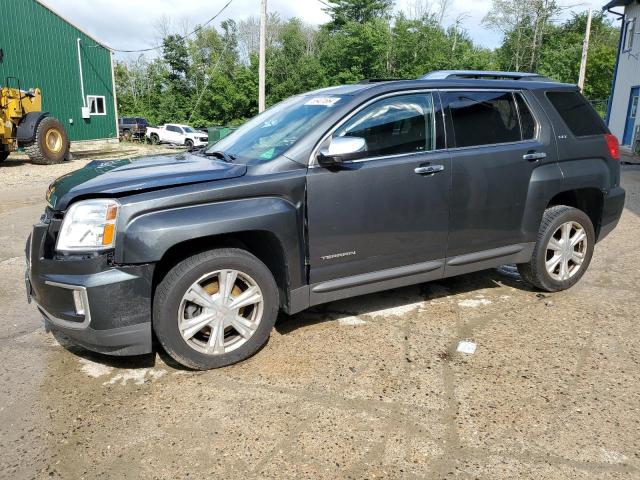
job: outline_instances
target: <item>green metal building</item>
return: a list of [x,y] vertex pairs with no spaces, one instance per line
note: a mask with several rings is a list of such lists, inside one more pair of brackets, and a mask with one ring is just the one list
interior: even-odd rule
[[40,88],[43,96],[43,109],[60,120],[65,127],[71,141],[109,139],[117,138],[118,134],[112,54],[108,48],[54,11],[41,0],[0,0],[0,85],[17,86],[19,81],[21,89]]

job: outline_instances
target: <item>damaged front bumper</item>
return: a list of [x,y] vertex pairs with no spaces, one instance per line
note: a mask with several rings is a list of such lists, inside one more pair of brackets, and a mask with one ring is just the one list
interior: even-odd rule
[[57,256],[53,253],[48,222],[35,225],[27,244],[27,267],[25,278],[28,298],[36,304],[45,321],[46,328],[61,332],[75,343],[92,351],[114,355],[132,355],[150,353],[152,348],[151,307],[153,264],[127,266],[113,265],[105,254],[64,257]]

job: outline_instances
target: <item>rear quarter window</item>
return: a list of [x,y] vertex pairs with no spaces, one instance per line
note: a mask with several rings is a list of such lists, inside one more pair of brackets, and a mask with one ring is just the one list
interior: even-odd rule
[[602,120],[597,113],[584,97],[579,92],[573,91],[551,91],[546,93],[547,97],[560,116],[574,136],[581,137],[606,134],[608,131]]

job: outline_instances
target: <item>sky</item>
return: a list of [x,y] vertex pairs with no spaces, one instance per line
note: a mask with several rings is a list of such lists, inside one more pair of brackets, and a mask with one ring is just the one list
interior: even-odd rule
[[[182,31],[181,25],[194,26],[207,20],[220,10],[228,0],[43,0],[44,3],[108,46],[115,49],[140,49],[157,45],[159,40],[158,23],[163,18],[169,18],[177,33]],[[452,0],[445,19],[445,23],[452,23],[459,15],[464,15],[463,26],[478,45],[491,48],[497,47],[501,40],[500,34],[481,27],[481,21],[491,7],[491,0]],[[323,4],[317,0],[268,0],[268,12],[276,12],[283,18],[298,17],[308,23],[316,25],[324,23],[329,19],[323,11]],[[238,20],[259,14],[260,0],[233,0],[231,4],[217,20],[215,24],[227,18]],[[573,11],[581,11],[590,8],[599,10],[607,1],[603,0],[569,0]],[[396,10],[406,10],[420,0],[396,0]],[[132,55],[118,54],[117,58],[124,59],[131,58]]]

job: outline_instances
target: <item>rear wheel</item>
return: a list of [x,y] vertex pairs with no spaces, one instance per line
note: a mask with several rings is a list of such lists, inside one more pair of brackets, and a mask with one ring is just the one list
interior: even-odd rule
[[33,163],[47,165],[61,163],[68,154],[69,148],[69,141],[65,130],[61,123],[56,119],[52,117],[45,117],[40,122],[37,128],[34,142],[25,146],[25,151]]
[[159,144],[160,140],[158,135],[154,133],[155,134],[151,134],[149,138],[150,138],[151,144],[155,145]]
[[268,339],[278,314],[278,290],[270,271],[262,262],[248,252],[238,249],[220,249],[200,253],[184,260],[171,269],[157,287],[154,299],[153,324],[157,337],[169,355],[184,366],[200,370],[223,367],[243,360],[253,355]]
[[593,253],[595,242],[595,234],[591,220],[583,211],[567,206],[554,206],[545,211],[538,235],[537,241],[532,258],[529,263],[518,265],[519,272],[525,280],[537,288],[551,292],[568,289],[578,282],[589,266]]
[[190,152],[194,147],[194,142],[190,139],[186,139],[185,144],[185,145]]

